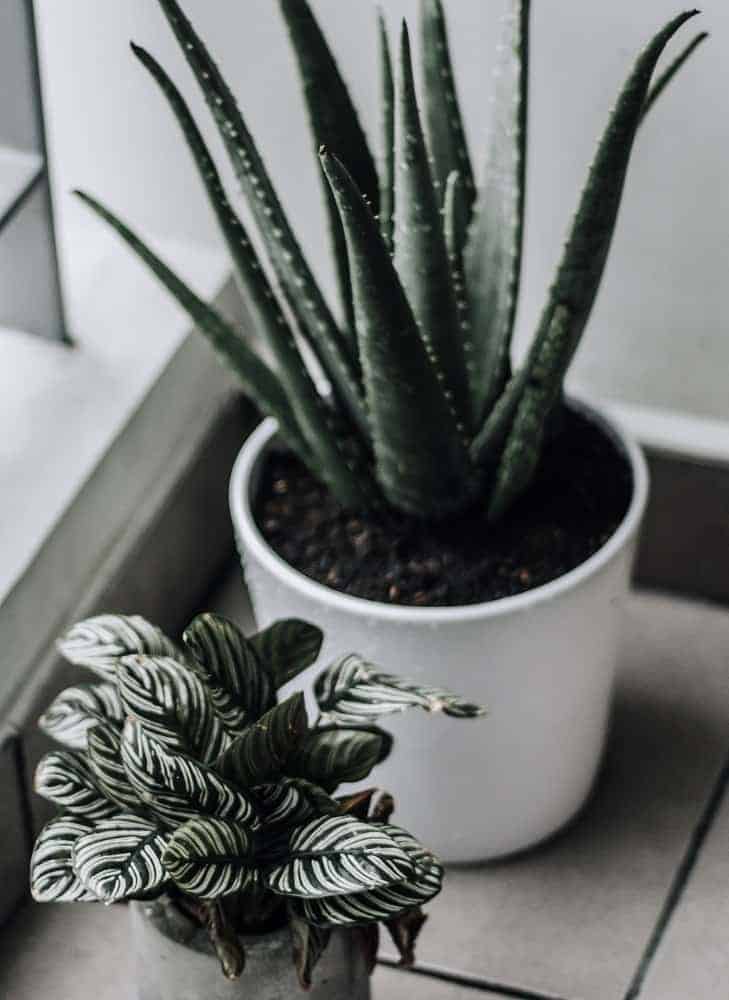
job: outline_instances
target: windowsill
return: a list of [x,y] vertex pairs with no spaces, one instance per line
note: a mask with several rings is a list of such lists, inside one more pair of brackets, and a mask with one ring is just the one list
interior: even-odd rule
[[[0,678],[0,710],[73,606],[129,518],[136,514],[157,481],[163,479],[177,450],[196,443],[230,396],[232,383],[200,336],[191,334],[189,320],[131,254],[111,234],[93,222],[72,241],[76,249],[68,284],[76,293],[68,304],[74,346],[70,347],[24,333],[0,329],[3,359],[0,369],[0,420],[5,429],[0,446],[0,623],[4,646],[3,669]],[[226,255],[201,246],[162,243],[161,250],[204,297],[216,298],[225,284],[228,270]],[[136,420],[144,406],[149,412],[144,421]]]

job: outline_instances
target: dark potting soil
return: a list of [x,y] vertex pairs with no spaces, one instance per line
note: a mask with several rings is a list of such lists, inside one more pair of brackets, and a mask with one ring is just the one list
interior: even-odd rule
[[268,543],[287,563],[314,580],[343,593],[389,604],[425,606],[467,605],[521,593],[555,579],[582,563],[608,540],[623,519],[631,500],[632,478],[628,462],[601,430],[576,412],[565,410],[559,431],[546,446],[538,475],[531,488],[499,523],[489,524],[482,507],[441,524],[427,523],[394,511],[385,518],[345,510],[291,453],[271,453],[265,461],[254,516]]

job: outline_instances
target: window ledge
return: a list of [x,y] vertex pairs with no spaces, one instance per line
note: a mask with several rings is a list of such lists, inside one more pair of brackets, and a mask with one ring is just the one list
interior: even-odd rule
[[[0,372],[0,419],[5,430],[0,443],[0,622],[4,646],[3,669],[0,675],[0,713],[77,603],[124,528],[168,475],[178,456],[197,446],[232,395],[232,382],[201,337],[190,332],[189,320],[114,236],[93,225],[73,241],[78,250],[69,286],[78,292],[69,304],[75,343],[71,348],[20,332],[1,330],[3,362]],[[156,243],[203,297],[216,298],[225,285],[228,271],[225,255],[204,246]],[[238,308],[229,294],[228,312]]]

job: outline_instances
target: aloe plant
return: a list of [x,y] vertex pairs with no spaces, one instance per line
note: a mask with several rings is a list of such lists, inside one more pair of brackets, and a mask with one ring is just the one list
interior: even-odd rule
[[228,978],[239,978],[245,963],[239,932],[288,921],[301,988],[307,988],[333,927],[355,927],[369,956],[378,922],[385,922],[405,962],[412,962],[415,939],[425,918],[419,907],[440,891],[443,869],[436,857],[391,820],[393,799],[372,789],[348,795],[335,795],[339,784],[362,781],[389,754],[393,738],[376,724],[382,717],[414,707],[459,718],[474,718],[484,711],[445,690],[416,684],[388,674],[350,653],[321,672],[314,689],[321,714],[310,724],[301,692],[279,701],[277,691],[318,659],[323,635],[317,627],[294,619],[279,621],[248,639],[232,621],[208,613],[192,620],[180,646],[138,616],[103,615],[75,625],[58,644],[62,656],[98,676],[61,692],[40,720],[40,727],[64,747],[47,753],[36,769],[35,790],[62,810],[40,833],[31,859],[31,890],[40,902],[116,901],[161,898],[206,927]]
[[[641,120],[705,35],[700,33],[653,83],[654,71],[667,43],[696,10],[679,14],[642,51],[616,102],[587,179],[558,270],[527,357],[515,371],[511,366],[511,345],[518,302],[524,229],[530,35],[530,0],[508,0],[482,184],[477,186],[459,105],[441,0],[421,0],[422,114],[419,103],[407,26],[403,24],[395,71],[385,19],[378,21],[381,127],[379,156],[372,152],[335,59],[306,0],[278,0],[297,57],[315,145],[319,152],[341,305],[338,321],[309,268],[236,101],[216,64],[176,0],[158,0],[214,117],[265,248],[268,262],[261,262],[219,179],[217,169],[182,95],[151,55],[135,45],[133,50],[158,84],[183,130],[230,252],[239,283],[252,306],[274,364],[264,362],[211,306],[204,303],[119,219],[88,195],[81,195],[140,254],[238,374],[261,410],[277,419],[281,436],[344,506],[377,510],[389,505],[417,518],[444,519],[481,503],[493,520],[504,515],[535,478],[550,417],[562,403],[564,378],[588,320],[606,264],[632,148]],[[331,388],[321,396],[300,348],[304,340]]]

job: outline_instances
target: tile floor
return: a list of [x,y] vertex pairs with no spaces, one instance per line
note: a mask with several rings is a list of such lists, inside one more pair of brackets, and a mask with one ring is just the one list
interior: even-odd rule
[[[729,797],[724,795],[729,734],[729,610],[647,593],[638,593],[630,599],[612,733],[604,771],[590,803],[571,828],[540,849],[509,862],[450,871],[441,897],[433,902],[419,948],[420,975],[380,966],[374,979],[374,1000],[398,1000],[413,995],[425,1000],[476,1000],[477,996],[548,1000],[691,1000],[726,1000],[729,990]],[[0,938],[0,998],[10,1000],[129,1000],[124,909],[80,907],[29,907]],[[249,612],[237,572],[211,601],[210,607],[248,624]]]

